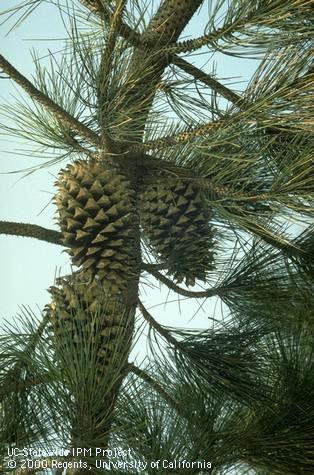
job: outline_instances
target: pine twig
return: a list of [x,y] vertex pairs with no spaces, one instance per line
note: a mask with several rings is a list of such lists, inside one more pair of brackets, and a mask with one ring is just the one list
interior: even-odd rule
[[158,271],[153,269],[151,265],[143,263],[141,267],[158,280],[165,285],[171,290],[172,290],[178,294],[190,298],[209,298],[215,296],[219,296],[225,294],[227,290],[217,287],[216,287],[203,291],[192,291],[186,290],[175,284],[172,280],[168,278]]
[[176,348],[180,348],[179,342],[162,326],[156,321],[148,311],[140,300],[139,299],[138,306],[143,315],[145,319],[149,324],[151,326],[171,345]]
[[106,14],[106,10],[101,0],[80,0],[82,4],[86,6],[90,11],[99,15],[104,15]]
[[177,42],[169,45],[164,48],[163,49],[164,54],[170,54],[191,53],[198,49],[202,48],[204,46],[208,45],[212,40],[216,40],[219,35],[220,31],[224,32],[224,30],[219,30],[218,28],[217,33],[213,34],[205,34],[199,37],[186,40]]
[[200,69],[185,60],[177,55],[173,55],[171,59],[172,63],[204,84],[220,94],[226,99],[231,102],[235,105],[240,106],[245,103],[241,97],[237,94],[219,82],[208,74],[205,73]]
[[[226,99],[239,107],[243,102],[243,99],[237,94],[219,82],[208,74],[205,73],[195,66],[179,56],[175,54],[170,56],[170,61],[185,72],[191,75],[196,79],[220,94]],[[144,42],[140,34],[135,31],[122,21],[120,26],[119,35],[129,42],[133,47],[148,47],[152,44],[147,38]],[[104,17],[109,23],[112,21],[112,14],[106,13],[102,4],[99,5],[99,0],[81,0],[90,10],[99,15]]]
[[[240,106],[243,100],[240,96],[201,70],[178,55],[174,54],[170,56],[170,62],[171,62],[184,71],[211,88],[216,91],[228,100],[236,105]],[[122,21],[120,26],[119,35],[128,41],[133,47],[147,47],[151,45],[147,38],[144,42],[140,34],[135,31]],[[110,24],[113,15],[105,11],[104,7],[99,0],[79,0],[84,4],[92,11],[102,17],[104,17]]]
[[[234,92],[195,66],[179,56],[175,54],[170,56],[170,61],[178,67],[201,82],[219,93],[229,101],[239,106],[241,106],[242,98]],[[129,42],[133,47],[147,47],[151,44],[148,39],[144,42],[139,33],[138,33],[122,21],[121,22],[119,35]],[[79,0],[84,4],[94,13],[100,15],[98,16],[103,17],[110,23],[111,23],[113,15],[105,11],[104,7],[99,0]]]
[[155,38],[159,43],[166,44],[177,41],[179,36],[196,11],[204,1],[202,0],[183,0],[179,2],[176,0],[164,0],[160,5],[156,13],[149,23],[148,27],[142,38],[142,42],[150,41]]
[[[102,2],[99,0],[80,0],[82,4],[83,4],[93,13],[104,19],[107,23],[111,24],[113,15],[110,11],[106,9]],[[141,35],[138,33],[125,23],[122,20],[121,22],[119,34],[125,39],[133,46],[139,46],[141,42]]]
[[25,389],[31,388],[38,385],[48,383],[51,381],[51,377],[47,374],[43,375],[37,379],[29,379],[23,380],[18,382],[14,381],[13,369],[7,376],[4,383],[0,388],[0,404],[5,397],[11,393],[15,393],[20,390]]
[[51,243],[59,245],[63,245],[62,242],[62,233],[54,230],[45,228],[41,226],[27,223],[21,223],[5,221],[0,221],[0,234],[4,234],[25,237],[30,237],[34,238]]
[[177,403],[158,382],[153,379],[150,375],[143,370],[139,368],[132,363],[131,362],[128,366],[129,371],[133,372],[136,376],[138,376],[144,381],[152,387],[163,399],[179,413],[180,409]]
[[163,270],[167,269],[167,264],[165,263],[157,264],[145,263],[141,263],[145,266],[145,270],[148,271],[148,269],[157,270]]
[[[0,404],[7,394],[16,391],[17,387],[16,375],[20,368],[20,364],[18,361],[7,374],[0,388]],[[39,325],[36,331],[32,336],[29,341],[26,345],[24,351],[23,349],[23,354],[30,352],[36,347],[38,341],[41,337],[49,321],[50,317],[46,314],[43,319]],[[45,382],[45,378],[41,378],[37,380],[30,379],[23,381],[18,381],[19,389],[22,389],[34,386]],[[51,379],[47,378],[47,382]]]
[[87,141],[98,147],[100,143],[98,135],[66,111],[51,99],[38,89],[9,62],[0,54],[0,68],[26,92],[27,92],[32,99],[42,105],[53,114],[59,120],[72,130],[82,136]]
[[[122,17],[126,4],[126,0],[117,0],[113,16],[111,18],[109,31],[106,40],[106,45],[101,56],[101,62],[99,72],[100,85],[98,89],[98,101],[100,110],[102,109],[103,97],[106,96],[105,90],[106,90],[105,84],[107,79],[110,74],[110,69],[112,62],[112,58],[122,21]],[[106,131],[106,127],[103,127],[103,120],[101,120],[102,137],[102,141],[107,152],[113,152],[115,148],[113,141]]]
[[152,150],[157,150],[166,147],[170,147],[182,143],[188,142],[192,139],[205,136],[209,134],[214,130],[218,128],[222,127],[223,121],[218,121],[216,122],[211,122],[207,124],[199,126],[187,131],[172,135],[162,137],[158,139],[134,145],[129,148],[129,152],[134,153],[138,152],[138,153],[147,151]]
[[111,63],[111,59],[115,46],[117,38],[122,21],[122,17],[126,2],[126,0],[118,0],[116,6],[115,11],[112,17],[112,21],[110,23],[110,27],[106,43],[106,47],[103,53],[101,63],[100,72],[101,76],[101,80],[105,80],[108,76]]

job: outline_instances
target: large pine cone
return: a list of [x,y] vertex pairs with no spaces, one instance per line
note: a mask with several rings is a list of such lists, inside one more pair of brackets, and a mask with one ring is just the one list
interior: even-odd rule
[[187,286],[194,285],[196,278],[205,281],[208,272],[214,268],[213,236],[214,232],[209,223],[211,216],[200,191],[193,183],[177,179],[165,181],[146,186],[141,196],[141,223],[143,231],[157,255],[167,265],[168,273],[172,275],[177,282],[185,281]]
[[74,264],[83,268],[85,275],[89,274],[92,278],[96,276],[102,282],[105,289],[112,293],[125,289],[129,280],[133,276],[134,262],[133,258],[134,230],[134,193],[125,177],[113,170],[106,169],[102,163],[97,161],[77,161],[67,166],[65,170],[61,170],[59,180],[55,183],[60,191],[55,197],[59,215],[59,223],[63,236],[63,243],[71,248],[68,250]]
[[82,273],[77,273],[70,276],[57,279],[56,285],[51,287],[49,291],[52,296],[52,302],[46,307],[50,320],[50,329],[54,343],[54,347],[57,354],[66,354],[68,346],[77,347],[79,351],[84,351],[82,345],[87,345],[92,352],[98,367],[97,371],[100,377],[106,372],[106,366],[115,360],[118,367],[127,360],[133,331],[134,309],[128,309],[120,296],[113,296],[104,292],[101,284],[95,280],[91,283]]
[[49,289],[52,296],[52,302],[46,308],[46,313],[50,320],[49,330],[56,363],[62,371],[65,386],[71,397],[71,408],[70,415],[72,444],[76,447],[91,446],[101,446],[106,443],[112,421],[113,410],[125,372],[132,341],[134,322],[135,308],[130,309],[125,306],[122,299],[105,293],[101,284],[95,280],[91,283],[85,279],[84,274],[78,273],[67,277],[58,279],[56,285]]

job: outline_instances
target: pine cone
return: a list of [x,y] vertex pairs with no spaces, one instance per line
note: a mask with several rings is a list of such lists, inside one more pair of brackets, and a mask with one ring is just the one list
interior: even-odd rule
[[210,214],[200,191],[192,182],[189,183],[179,179],[170,180],[147,186],[141,195],[141,223],[143,231],[157,255],[168,267],[168,273],[174,277],[177,282],[185,280],[186,286],[194,285],[196,278],[205,281],[209,270],[214,268],[213,236],[214,232],[209,224]]
[[114,170],[107,170],[102,163],[97,161],[77,161],[60,171],[60,177],[56,184],[60,192],[55,197],[59,215],[59,223],[63,236],[63,244],[70,247],[68,251],[72,258],[72,262],[77,266],[82,266],[85,276],[89,275],[92,279],[96,276],[103,284],[105,290],[114,293],[126,288],[128,281],[133,275],[132,270],[134,266],[133,254],[134,232],[134,192],[125,178]]
[[73,347],[83,352],[83,346],[88,345],[90,356],[96,362],[98,376],[102,377],[106,371],[106,367],[115,360],[118,368],[126,362],[130,347],[133,329],[134,310],[127,309],[121,297],[108,294],[104,292],[101,284],[96,281],[90,283],[83,274],[78,273],[70,276],[57,279],[56,285],[51,287],[49,291],[52,296],[52,302],[46,307],[50,320],[50,330],[54,344],[54,348],[57,354],[62,355],[67,354],[67,348],[72,347],[69,351],[73,351]]

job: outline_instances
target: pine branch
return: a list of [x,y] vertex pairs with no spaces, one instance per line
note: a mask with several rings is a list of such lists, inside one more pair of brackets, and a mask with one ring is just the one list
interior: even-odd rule
[[[169,60],[178,67],[187,73],[192,75],[196,79],[202,82],[216,91],[228,100],[238,106],[242,106],[245,105],[245,101],[237,94],[213,78],[179,56],[175,54],[169,55],[171,54],[165,52],[165,56],[168,56]],[[121,36],[128,41],[135,47],[141,47],[143,48],[155,45],[155,40],[151,41],[147,38],[144,40],[143,36],[134,31],[129,26],[122,22],[119,34]],[[80,1],[89,7],[92,11],[100,16],[106,17],[106,21],[112,22],[112,14],[105,11],[104,7],[99,0],[82,0]],[[181,42],[182,47],[186,49],[194,40],[188,40],[184,42]],[[205,38],[209,38],[210,35],[204,35],[203,42],[205,41]],[[272,132],[276,130],[275,128],[269,128],[268,130]],[[225,31],[229,31],[227,27]],[[215,35],[216,38],[217,31]]]
[[[245,230],[256,236],[288,256],[306,258],[306,253],[296,244],[288,239],[284,236],[271,230],[270,228],[248,218],[241,210],[237,210],[237,212],[233,211],[235,217],[239,218],[238,224]],[[231,222],[232,216],[230,214],[228,218]]]
[[184,132],[180,132],[177,134],[162,137],[158,139],[139,144],[134,145],[129,148],[129,152],[134,153],[139,152],[143,152],[151,150],[157,150],[166,147],[170,147],[177,144],[187,142],[195,138],[205,136],[209,134],[214,130],[223,126],[226,123],[223,121],[219,121],[215,122],[211,122]]
[[[19,371],[22,365],[24,365],[19,362],[17,362],[8,372],[0,388],[0,403],[9,393],[17,391],[17,387],[20,390],[40,384],[46,381],[44,378],[37,379],[17,380],[17,377],[19,377]],[[50,317],[46,315],[41,322],[38,327],[35,333],[31,337],[29,341],[26,345],[22,353],[25,354],[32,352],[35,348],[45,329],[49,321]],[[48,376],[47,381],[51,381]]]
[[97,14],[101,16],[106,15],[107,12],[101,0],[80,0],[82,4],[86,6],[90,11]]
[[[170,60],[175,65],[201,82],[216,91],[231,102],[239,106],[241,106],[242,98],[234,92],[195,66],[179,56],[173,53]],[[141,35],[127,25],[121,20],[119,35],[129,42],[133,47],[148,47],[152,42],[146,39],[145,42],[141,39]],[[98,2],[91,0],[79,0],[83,3],[92,11],[100,16],[104,16],[109,23],[112,21],[112,15],[106,13],[102,4],[98,7]]]
[[101,66],[100,68],[101,80],[106,80],[107,76],[110,73],[109,69],[111,65],[111,57],[113,53],[115,46],[119,30],[121,26],[123,12],[126,4],[126,0],[119,0],[117,2],[115,10],[110,23],[110,27],[107,38],[106,43],[106,47],[103,53],[102,58]]
[[59,120],[72,130],[82,136],[87,141],[98,147],[100,141],[98,135],[71,115],[42,92],[38,89],[10,63],[0,54],[0,66],[6,74],[27,92],[32,99],[42,105],[52,113]]
[[[240,96],[198,68],[177,55],[171,56],[171,62],[181,69],[212,89],[223,96],[226,99],[231,102],[236,106],[240,108],[252,106],[249,101]],[[297,87],[303,81],[305,84],[311,81],[311,76],[313,72],[313,68],[309,68],[303,76],[297,78],[294,82],[289,85],[291,91],[294,86]],[[272,134],[282,134],[284,129],[287,133],[289,131],[289,127],[285,125],[285,128],[273,126],[271,127],[267,126],[264,126],[265,133]],[[260,108],[255,111],[253,106],[252,113],[261,117]]]
[[[210,18],[210,24],[206,28],[210,28],[210,32],[206,33],[199,37],[167,45],[163,50],[164,54],[170,54],[191,53],[209,44],[214,49],[219,49],[219,40],[224,40],[229,39],[229,44],[237,44],[236,33],[243,34],[240,43],[248,46],[255,45],[267,49],[269,46],[290,44],[291,38],[291,28],[289,28],[289,22],[296,14],[301,12],[300,24],[295,36],[295,41],[302,41],[312,37],[311,32],[310,23],[302,28],[302,15],[305,20],[307,15],[311,15],[311,9],[309,0],[288,0],[284,6],[279,2],[267,2],[268,6],[263,2],[255,2],[250,5],[250,1],[243,10],[240,1],[231,16],[226,13],[225,18],[228,21],[220,28],[215,27],[216,14]],[[263,36],[262,27],[266,27]],[[276,32],[270,31],[277,28]],[[247,35],[247,42],[245,36]]]
[[13,371],[17,371],[18,368],[11,371],[7,376],[4,382],[0,388],[0,403],[10,394],[18,391],[22,391],[39,385],[51,382],[51,375],[47,373],[40,376],[40,378],[31,378],[20,381],[17,381],[14,377],[15,375]]
[[143,263],[145,262],[141,263],[145,266],[145,270],[148,271],[148,269],[155,270],[165,270],[167,268],[167,264],[163,263],[159,264]]
[[[106,9],[102,2],[99,0],[80,0],[82,4],[84,4],[89,10],[103,19],[106,23],[111,24],[113,15],[110,11]],[[141,41],[141,35],[138,33],[125,23],[121,20],[119,35],[125,39],[133,46],[139,46]]]
[[227,289],[216,287],[203,291],[192,291],[186,290],[175,284],[172,280],[168,278],[158,271],[152,268],[153,267],[149,264],[142,263],[142,268],[158,280],[163,284],[167,286],[171,290],[172,290],[178,294],[190,298],[208,298],[225,294]]
[[34,238],[51,243],[59,245],[63,245],[62,242],[62,233],[36,225],[27,223],[21,223],[4,221],[0,221],[0,234],[14,235],[15,236],[30,237]]
[[[122,17],[126,4],[126,0],[117,0],[115,10],[110,22],[110,26],[106,40],[106,45],[101,56],[101,62],[99,72],[98,102],[98,107],[101,112],[103,104],[103,98],[107,96],[106,85],[107,78],[110,74],[110,69],[112,65],[112,58],[115,48],[119,30],[122,22]],[[105,150],[110,153],[116,151],[115,144],[104,126],[105,121],[101,113],[101,120],[102,140]]]
[[[241,104],[242,98],[234,92],[195,66],[179,56],[173,53],[170,60],[175,65],[201,82],[219,93],[229,101],[239,106]],[[135,47],[148,47],[151,42],[147,40],[143,42],[139,33],[132,29],[121,20],[119,35],[122,37]],[[103,16],[110,24],[112,20],[112,15],[105,11],[103,6],[98,0],[79,0],[83,3],[92,11],[100,16]]]
[[177,403],[163,388],[160,384],[156,381],[147,373],[143,370],[131,363],[128,366],[129,371],[133,372],[134,374],[138,376],[144,381],[150,385],[165,401],[179,413],[181,412],[179,407]]
[[216,80],[208,74],[205,73],[200,69],[185,60],[177,55],[173,55],[171,59],[172,63],[204,84],[220,94],[226,99],[236,105],[239,106],[243,105],[244,102],[242,98],[237,94]]
[[[179,3],[175,0],[164,0],[160,5],[156,13],[150,21],[146,29],[141,36],[141,43],[144,48],[136,48],[129,66],[129,72],[131,75],[135,74],[140,79],[133,88],[126,99],[130,108],[134,108],[135,113],[130,114],[130,118],[136,125],[134,132],[131,130],[135,142],[140,143],[142,140],[148,115],[153,103],[158,84],[164,71],[168,64],[168,58],[159,54],[158,46],[165,45],[171,41],[176,41],[184,28],[188,23],[203,0],[184,0]],[[139,120],[137,115],[138,106],[141,106],[141,116]],[[150,43],[152,46],[144,46]]]
[[204,1],[202,0],[181,0],[179,3],[178,0],[164,0],[160,5],[158,10],[150,22],[146,31],[142,37],[143,44],[148,40],[152,41],[154,38],[160,43],[166,44],[170,42],[175,42],[196,11]]
[[205,34],[197,38],[186,40],[167,46],[161,51],[165,54],[174,54],[187,53],[191,53],[207,45],[212,41],[218,39],[221,33],[225,33],[225,29],[219,29],[213,34]]
[[150,326],[154,328],[168,343],[176,348],[179,348],[180,346],[177,340],[162,326],[156,321],[148,311],[140,300],[139,299],[138,306],[139,308],[143,315],[143,316]]
[[69,143],[73,148],[75,150],[79,152],[80,153],[82,153],[91,159],[99,159],[100,157],[98,153],[96,152],[94,152],[81,145],[75,138],[71,136],[68,137]]

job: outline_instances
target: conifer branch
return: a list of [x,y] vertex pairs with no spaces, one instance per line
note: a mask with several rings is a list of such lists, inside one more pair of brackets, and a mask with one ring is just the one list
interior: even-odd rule
[[[113,16],[111,12],[104,7],[103,3],[99,0],[80,0],[82,4],[83,4],[93,13],[104,19],[105,22],[111,24]],[[119,35],[129,42],[133,46],[139,46],[141,42],[141,35],[133,29],[128,25],[122,21],[121,22],[119,31]]]
[[102,56],[102,60],[100,69],[101,79],[102,81],[106,80],[108,73],[109,75],[109,70],[111,63],[111,59],[115,46],[119,30],[121,26],[123,12],[126,4],[126,0],[118,0],[116,6],[114,13],[112,17],[112,21],[110,23],[110,28],[108,34],[106,43],[106,47]]
[[[179,56],[175,54],[170,56],[170,61],[178,67],[201,82],[216,91],[232,103],[239,105],[241,104],[242,98],[237,94],[195,66]],[[121,22],[118,34],[135,47],[146,47],[150,45],[150,43],[146,38],[146,42],[142,42],[141,35],[134,30],[122,21]],[[112,20],[112,15],[105,10],[103,4],[98,0],[79,0],[84,4],[92,11],[100,16],[102,16],[110,23]]]
[[30,237],[34,238],[51,243],[59,245],[63,245],[62,242],[62,233],[54,230],[45,228],[41,226],[27,223],[21,223],[5,221],[0,221],[0,234],[4,234],[25,237]]
[[175,43],[176,44],[171,44],[162,49],[163,54],[170,54],[191,53],[207,45],[212,41],[220,37],[219,32],[225,33],[225,31],[219,29],[213,34],[205,34],[197,38],[190,39]]
[[[152,106],[158,84],[164,71],[168,64],[168,59],[167,55],[160,55],[159,50],[161,45],[167,45],[167,43],[176,41],[181,33],[203,1],[204,0],[183,0],[179,4],[177,0],[164,0],[160,5],[157,11],[150,21],[147,27],[141,36],[141,43],[144,47],[136,48],[129,66],[129,70],[131,74],[136,73],[140,78],[127,99],[129,104],[136,111],[139,105],[143,103],[140,120],[131,114],[130,120],[138,123],[134,131],[134,141],[141,144],[145,128],[147,118],[149,111]],[[147,47],[150,42],[151,46]]]
[[143,370],[139,368],[132,363],[131,362],[128,366],[129,371],[133,372],[136,376],[138,376],[144,381],[148,384],[171,406],[178,412],[180,411],[179,407],[177,403],[158,382],[153,379],[150,375]]
[[[115,10],[110,22],[110,26],[106,40],[106,45],[101,56],[101,62],[99,72],[98,102],[98,107],[100,111],[102,111],[103,99],[107,95],[106,84],[107,79],[110,74],[110,68],[112,64],[112,58],[118,36],[118,33],[121,26],[123,12],[126,4],[126,0],[117,0]],[[107,152],[112,152],[115,150],[115,146],[111,138],[106,131],[106,127],[103,126],[104,122],[103,114],[100,112],[101,119],[102,141]]]
[[51,375],[48,373],[40,376],[40,378],[30,378],[23,380],[19,381],[13,378],[15,377],[14,371],[18,371],[18,368],[11,371],[7,376],[4,382],[0,387],[0,404],[4,399],[5,397],[12,393],[16,393],[25,389],[28,389],[38,385],[47,383],[51,382]]
[[248,220],[245,224],[245,229],[254,234],[264,241],[277,249],[285,254],[289,257],[295,257],[299,258],[306,259],[307,255],[305,251],[295,244],[286,238],[279,235],[277,235],[267,228],[264,228],[260,226],[254,226],[254,223],[248,222]]
[[27,92],[32,99],[43,106],[53,114],[59,120],[72,130],[80,135],[88,142],[96,146],[98,146],[100,142],[97,134],[66,111],[41,91],[38,89],[9,62],[0,54],[0,68],[14,81]]
[[[7,373],[0,388],[0,403],[9,393],[14,392],[37,385],[51,380],[49,376],[37,378],[29,378],[25,380],[19,380],[19,372],[24,363],[17,362]],[[32,352],[35,348],[45,329],[50,317],[46,314],[34,334],[31,337],[25,347],[22,353],[25,354]]]
[[168,278],[158,271],[152,268],[151,265],[143,263],[142,266],[143,270],[145,270],[154,277],[171,290],[175,292],[180,295],[190,298],[210,298],[210,297],[222,295],[226,293],[226,289],[220,288],[221,287],[216,287],[203,291],[192,291],[186,290],[175,284],[172,280]]
[[[245,14],[238,16],[236,14],[226,23],[220,28],[215,29],[214,18],[211,22],[211,31],[197,38],[177,42],[172,44],[168,44],[163,50],[164,54],[170,54],[191,53],[204,46],[212,44],[214,49],[218,49],[218,41],[227,37],[232,38],[235,32],[242,33],[248,31],[248,36],[252,27],[259,29],[264,26],[268,28],[277,28],[284,31],[287,26],[287,21],[292,17],[301,11],[305,18],[307,14],[311,16],[311,3],[307,0],[293,0],[287,2],[286,8],[283,8],[280,2],[268,2],[268,6],[263,3],[253,2]],[[296,35],[298,39],[303,39],[311,36],[310,29],[303,37]],[[287,34],[283,39],[289,42],[290,35]],[[273,38],[269,36],[269,44]],[[266,45],[267,43],[267,33],[266,36]]]
[[145,270],[148,271],[148,269],[157,270],[166,270],[167,268],[167,264],[163,263],[159,264],[143,263],[144,267],[145,265]]
[[[240,96],[213,78],[208,74],[205,73],[195,66],[179,56],[175,54],[170,56],[170,61],[178,67],[212,89],[216,91],[231,102],[239,106],[243,100]],[[141,35],[127,25],[122,20],[118,34],[135,47],[148,47],[151,42],[146,39],[145,42],[141,39]],[[83,3],[92,11],[100,16],[102,16],[110,23],[112,20],[112,15],[105,11],[104,6],[98,1],[94,0],[79,0]]]
[[174,54],[171,59],[172,63],[187,73],[193,76],[197,80],[201,82],[223,96],[226,99],[234,104],[239,106],[244,104],[243,98],[219,82],[208,74],[204,73],[203,71],[192,64],[188,62],[184,59]]
[[69,134],[68,134],[67,138],[68,144],[69,145],[76,151],[83,154],[91,159],[99,159],[100,157],[99,153],[91,150],[81,145],[79,141],[73,136]]
[[107,13],[105,8],[101,0],[80,0],[80,2],[84,5],[92,12],[101,16],[106,14]]
[[151,326],[171,345],[177,348],[180,346],[177,340],[162,326],[156,321],[148,311],[140,300],[139,299],[138,306],[144,318],[149,324]]
[[211,122],[207,124],[194,128],[184,132],[180,132],[177,134],[162,137],[158,139],[134,145],[129,148],[129,152],[133,153],[146,151],[153,150],[157,150],[162,148],[169,147],[182,143],[188,142],[192,139],[205,136],[209,134],[213,131],[223,126],[223,121],[219,121],[215,122]]
[[202,0],[183,0],[179,2],[176,0],[164,0],[160,5],[156,13],[151,20],[146,31],[142,37],[143,44],[148,40],[152,41],[154,38],[160,43],[167,44],[170,42],[175,42],[196,11],[204,1]]

